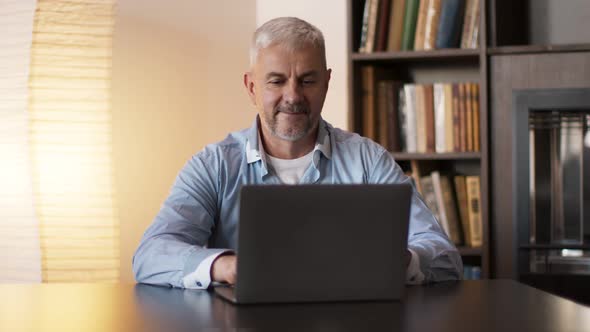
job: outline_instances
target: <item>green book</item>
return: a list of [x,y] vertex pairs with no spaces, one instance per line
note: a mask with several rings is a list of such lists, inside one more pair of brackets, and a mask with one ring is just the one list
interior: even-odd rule
[[406,3],[405,13],[403,23],[402,41],[401,50],[406,51],[413,50],[414,46],[414,40],[418,13],[420,2],[420,0],[407,0]]

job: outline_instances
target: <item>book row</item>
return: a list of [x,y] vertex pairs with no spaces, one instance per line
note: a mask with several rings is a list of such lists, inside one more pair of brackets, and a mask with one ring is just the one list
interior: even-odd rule
[[480,151],[480,129],[479,84],[470,82],[458,83],[404,84],[398,81],[386,80],[373,82],[373,67],[363,67],[362,126],[362,134],[367,137],[379,143],[391,152],[425,153],[474,152]]
[[474,49],[479,47],[480,0],[365,0],[360,36],[359,53],[388,52],[450,48]]
[[433,171],[429,175],[421,176],[412,174],[415,183],[426,204],[431,210],[449,238],[454,244],[470,247],[482,247],[483,235],[481,213],[480,176],[474,176],[456,175],[454,176],[444,175],[437,171]]

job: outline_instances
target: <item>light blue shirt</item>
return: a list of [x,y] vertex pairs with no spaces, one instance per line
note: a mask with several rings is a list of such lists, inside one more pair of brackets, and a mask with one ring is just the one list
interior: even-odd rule
[[[133,268],[137,282],[186,288],[186,279],[197,273],[198,267],[209,265],[216,254],[237,249],[237,228],[239,217],[239,191],[243,184],[281,184],[280,178],[268,167],[265,153],[259,143],[258,118],[251,127],[231,134],[221,142],[207,146],[188,161],[177,177],[169,195],[155,219],[145,233],[133,258]],[[311,164],[300,180],[300,184],[360,184],[407,183],[411,182],[394,160],[391,154],[378,144],[364,137],[335,128],[321,119]],[[408,241],[408,249],[418,256],[419,266],[426,282],[461,279],[462,263],[459,253],[414,188],[412,200]]]

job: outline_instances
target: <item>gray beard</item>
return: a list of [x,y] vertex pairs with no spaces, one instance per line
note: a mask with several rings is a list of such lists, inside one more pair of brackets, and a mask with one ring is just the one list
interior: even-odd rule
[[[271,133],[275,136],[287,141],[294,142],[299,140],[304,137],[309,133],[312,128],[312,124],[309,115],[309,109],[305,105],[299,104],[294,105],[278,106],[272,116],[266,118],[269,129]],[[307,121],[303,129],[295,132],[292,130],[287,130],[287,132],[279,132],[278,125],[276,117],[279,112],[304,113],[306,114],[306,119]]]

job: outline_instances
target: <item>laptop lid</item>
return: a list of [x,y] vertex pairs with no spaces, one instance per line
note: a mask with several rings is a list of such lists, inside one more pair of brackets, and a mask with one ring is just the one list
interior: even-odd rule
[[235,303],[340,301],[349,300],[384,300],[401,299],[405,283],[405,255],[412,188],[407,184],[389,184],[385,185],[300,185],[244,186],[241,191],[240,218],[238,241],[238,280],[234,289]]

